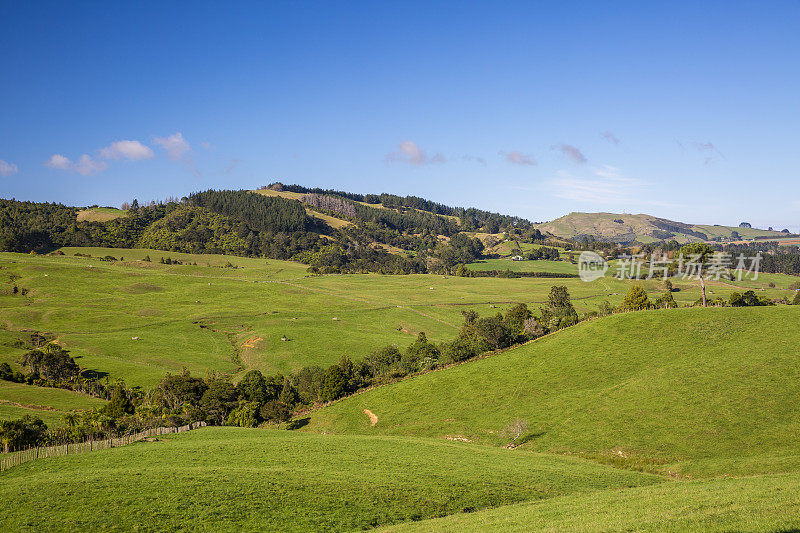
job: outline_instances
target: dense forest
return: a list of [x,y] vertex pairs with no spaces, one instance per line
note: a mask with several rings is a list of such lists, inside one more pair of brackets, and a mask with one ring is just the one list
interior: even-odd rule
[[298,185],[284,185],[280,183],[274,183],[266,187],[275,190],[326,196],[333,196],[373,205],[382,204],[387,209],[412,210],[423,211],[447,217],[454,217],[460,220],[460,231],[477,231],[481,229],[487,233],[495,233],[512,228],[527,229],[531,227],[531,222],[520,217],[505,215],[473,208],[452,207],[414,196],[400,196],[386,193],[378,194],[357,194],[327,189],[309,188]]

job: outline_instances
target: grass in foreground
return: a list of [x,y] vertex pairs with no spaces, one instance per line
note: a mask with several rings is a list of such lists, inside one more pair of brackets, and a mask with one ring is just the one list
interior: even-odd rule
[[573,531],[591,532],[622,531],[699,531],[703,530],[726,531],[775,532],[797,531],[800,527],[800,474],[694,481],[682,481],[616,491],[599,491],[588,494],[575,494],[543,501],[524,503],[470,513],[455,514],[447,517],[388,527],[388,531],[404,532],[423,531]]
[[210,530],[351,530],[433,517],[516,502],[548,498],[586,491],[623,488],[663,482],[663,478],[610,468],[574,458],[564,458],[443,441],[399,437],[337,436],[280,431],[227,428],[208,428],[122,448],[29,462],[0,474],[0,501],[9,502],[0,518],[0,529],[71,530],[129,530],[137,527],[150,530],[200,527]]

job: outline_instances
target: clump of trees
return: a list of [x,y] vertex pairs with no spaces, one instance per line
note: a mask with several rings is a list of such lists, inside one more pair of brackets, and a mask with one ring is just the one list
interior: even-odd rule
[[0,420],[0,442],[3,447],[3,452],[5,453],[37,445],[44,439],[47,433],[47,427],[41,419],[26,414],[22,419],[5,421]]
[[732,307],[744,307],[767,306],[774,305],[774,303],[765,297],[756,295],[754,291],[749,290],[742,293],[732,292],[729,297],[729,305]]
[[525,255],[525,259],[530,260],[551,260],[556,261],[560,259],[560,253],[558,249],[553,247],[543,247],[535,248],[527,254]]

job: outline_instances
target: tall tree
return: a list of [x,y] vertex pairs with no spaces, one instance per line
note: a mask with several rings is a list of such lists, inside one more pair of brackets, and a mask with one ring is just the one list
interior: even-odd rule
[[702,301],[703,307],[707,307],[706,287],[705,278],[710,260],[714,253],[714,249],[710,245],[700,242],[696,242],[685,245],[681,248],[680,252],[683,258],[685,268],[692,268],[696,270],[689,274],[696,274],[701,282]]

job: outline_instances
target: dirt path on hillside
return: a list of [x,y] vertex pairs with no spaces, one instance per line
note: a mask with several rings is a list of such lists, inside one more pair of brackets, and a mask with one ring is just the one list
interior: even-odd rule
[[375,426],[378,421],[378,418],[374,413],[367,409],[363,409],[363,412],[369,417],[371,426]]

